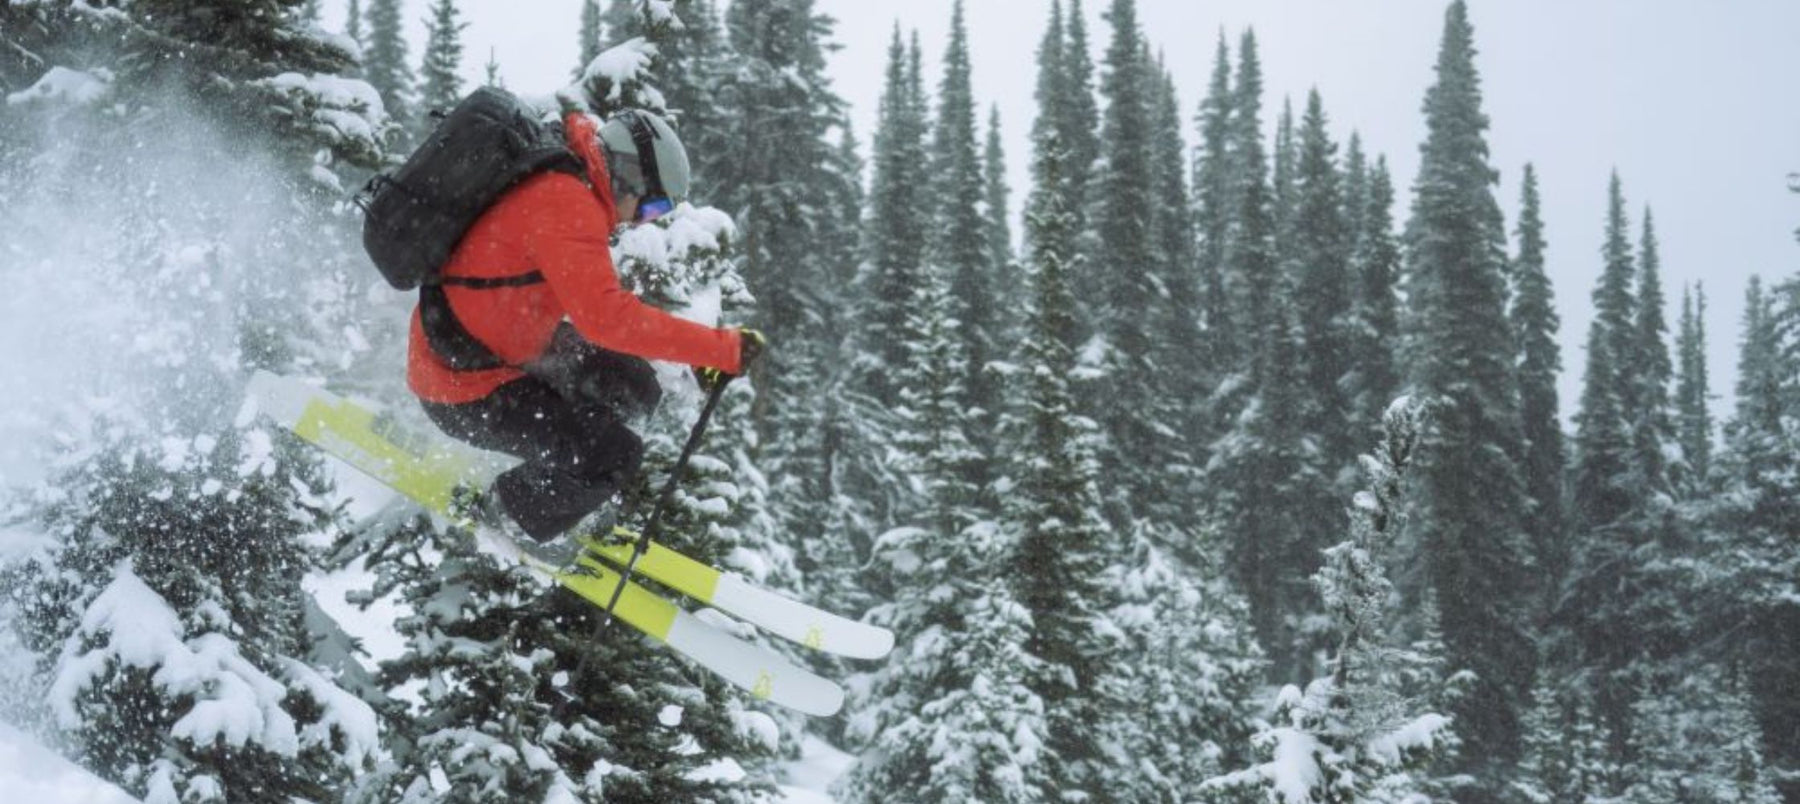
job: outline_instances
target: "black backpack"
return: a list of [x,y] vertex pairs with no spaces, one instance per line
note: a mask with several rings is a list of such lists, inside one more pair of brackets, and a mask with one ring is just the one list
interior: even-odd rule
[[[454,370],[480,370],[504,364],[464,329],[451,313],[438,273],[469,228],[503,193],[527,177],[551,169],[582,175],[581,163],[566,146],[560,125],[540,122],[538,113],[510,93],[491,86],[475,90],[442,118],[435,129],[398,170],[372,178],[356,199],[365,214],[363,237],[365,249],[388,283],[399,290],[420,289],[423,326],[434,351]],[[486,280],[461,280],[454,283],[479,288],[524,285],[544,281],[534,272],[520,276]]]

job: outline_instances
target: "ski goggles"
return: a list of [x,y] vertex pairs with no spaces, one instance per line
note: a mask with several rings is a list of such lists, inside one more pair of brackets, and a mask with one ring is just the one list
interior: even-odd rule
[[638,204],[633,222],[639,224],[648,223],[672,212],[674,208],[674,204],[669,198],[659,196],[641,199]]

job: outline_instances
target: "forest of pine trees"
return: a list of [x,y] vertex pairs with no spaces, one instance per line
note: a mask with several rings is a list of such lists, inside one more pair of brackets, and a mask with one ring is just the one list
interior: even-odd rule
[[[724,321],[766,331],[775,349],[726,399],[668,523],[674,545],[772,587],[895,631],[897,650],[880,663],[795,657],[852,681],[845,714],[816,722],[764,706],[666,653],[599,627],[593,607],[505,571],[457,531],[397,503],[368,505],[365,487],[240,408],[242,384],[254,368],[307,376],[422,422],[400,379],[410,297],[387,292],[361,252],[351,192],[405,155],[464,92],[472,62],[497,85],[506,65],[464,49],[464,0],[350,0],[340,20],[301,0],[0,3],[0,208],[14,252],[71,265],[67,276],[22,279],[16,293],[106,298],[89,381],[47,418],[46,479],[0,497],[0,527],[34,539],[0,566],[0,614],[30,671],[0,684],[0,715],[144,801],[774,801],[804,738],[826,741],[855,759],[830,792],[843,802],[1800,802],[1800,275],[1670,293],[1655,220],[1612,173],[1601,254],[1557,252],[1536,167],[1491,164],[1487,116],[1470,7],[1448,1],[1432,82],[1423,89],[1421,162],[1408,187],[1322,97],[1268,98],[1255,30],[1179,42],[1143,28],[1135,0],[1050,0],[1041,7],[1033,120],[1008,120],[974,90],[974,37],[956,0],[941,43],[894,25],[886,59],[876,126],[865,149],[826,70],[835,24],[812,0],[587,0],[559,27],[580,44],[560,101],[601,117],[632,106],[668,115],[691,150],[694,203],[614,242],[620,275],[658,306],[721,306]],[[1713,411],[1704,319],[1709,291],[1745,293],[1734,411]],[[639,514],[698,409],[693,393],[674,393],[646,426],[646,470],[625,501]],[[1580,360],[1561,352],[1552,261],[1591,264],[1593,319]],[[398,653],[376,661],[325,609],[394,613]],[[1160,48],[1207,43],[1215,55],[1210,76],[1171,76]],[[1009,186],[1002,135],[1029,129],[1029,186]],[[635,75],[589,69],[608,51],[647,57]],[[324,576],[360,578],[348,601],[318,598]],[[1580,398],[1558,399],[1558,376],[1580,362]],[[426,41],[405,40],[410,17],[426,20]]]

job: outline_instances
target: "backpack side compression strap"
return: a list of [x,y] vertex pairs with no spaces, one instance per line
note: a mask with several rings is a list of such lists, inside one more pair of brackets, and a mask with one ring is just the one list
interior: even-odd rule
[[422,330],[431,349],[453,371],[481,371],[508,365],[465,328],[455,316],[443,287],[447,284],[476,289],[491,289],[527,286],[543,282],[542,272],[532,271],[521,275],[494,278],[446,277],[437,282],[420,286],[420,309]]

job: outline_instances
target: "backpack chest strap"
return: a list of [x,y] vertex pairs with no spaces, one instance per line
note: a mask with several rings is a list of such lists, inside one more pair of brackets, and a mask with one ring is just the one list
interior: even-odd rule
[[478,290],[521,287],[542,283],[546,280],[541,272],[535,270],[522,274],[503,277],[441,277],[437,280],[438,284],[455,286]]

